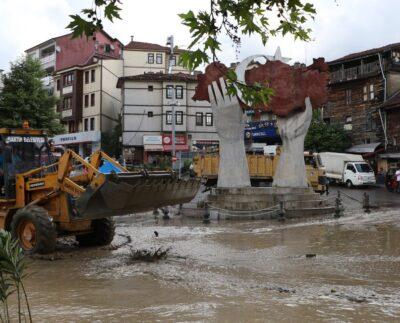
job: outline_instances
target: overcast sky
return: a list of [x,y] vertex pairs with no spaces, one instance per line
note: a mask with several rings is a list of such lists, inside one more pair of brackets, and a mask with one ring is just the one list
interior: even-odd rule
[[[317,8],[317,18],[309,25],[313,29],[312,42],[304,43],[299,41],[295,42],[290,38],[280,39],[272,39],[264,48],[258,38],[244,39],[238,58],[239,60],[254,54],[273,54],[277,45],[281,46],[283,56],[291,57],[293,62],[298,61],[310,63],[313,57],[325,57],[328,61],[345,55],[349,53],[377,47],[396,42],[400,42],[400,33],[398,13],[399,0],[313,0]],[[23,54],[24,50],[45,40],[69,32],[64,28],[69,22],[69,14],[77,13],[84,7],[90,7],[93,0],[0,0],[0,69],[8,70],[9,62]],[[138,41],[144,41],[164,44],[167,36],[174,33],[177,46],[185,47],[191,42],[187,29],[180,24],[180,20],[177,14],[191,9],[196,10],[209,4],[208,0],[123,0],[122,20],[111,24],[105,24],[105,30],[125,44],[129,42],[131,34]],[[229,42],[224,41],[224,49],[220,59],[226,64],[237,60],[235,52]]]

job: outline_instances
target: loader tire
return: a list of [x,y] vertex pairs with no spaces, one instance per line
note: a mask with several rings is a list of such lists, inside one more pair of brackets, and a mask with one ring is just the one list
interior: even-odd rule
[[21,247],[26,253],[31,254],[37,253],[44,254],[54,252],[56,244],[57,233],[53,223],[47,212],[44,208],[35,205],[33,206],[28,206],[18,210],[13,217],[11,224],[11,232],[13,237],[18,240]]
[[112,241],[114,237],[115,231],[115,224],[113,220],[109,218],[104,218],[98,219],[93,220],[91,225],[92,229],[92,232],[85,234],[75,236],[80,246],[88,247],[89,246],[102,246],[109,245]]

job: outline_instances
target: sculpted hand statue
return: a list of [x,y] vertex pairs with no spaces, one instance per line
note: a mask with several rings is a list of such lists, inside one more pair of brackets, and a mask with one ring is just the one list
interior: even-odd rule
[[208,92],[215,119],[215,126],[220,142],[220,153],[218,179],[217,187],[244,187],[251,186],[244,144],[245,117],[236,96],[232,97],[227,93],[225,80],[221,77],[219,80],[221,91],[216,81],[214,81],[208,87]]
[[305,100],[306,110],[301,113],[296,113],[286,118],[278,117],[277,122],[278,129],[282,140],[282,150],[277,168],[274,175],[273,186],[282,187],[308,187],[304,157],[304,140],[311,122],[312,116],[312,106],[309,96]]

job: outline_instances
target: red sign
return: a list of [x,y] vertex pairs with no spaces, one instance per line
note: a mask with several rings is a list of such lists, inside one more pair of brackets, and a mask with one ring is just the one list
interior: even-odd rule
[[[186,135],[183,135],[179,134],[175,136],[175,145],[185,145],[187,144],[187,140]],[[163,145],[172,145],[172,134],[163,134],[162,137],[162,141]]]

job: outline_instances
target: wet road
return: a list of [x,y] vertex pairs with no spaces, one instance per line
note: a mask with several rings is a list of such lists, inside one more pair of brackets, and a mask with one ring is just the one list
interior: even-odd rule
[[[275,321],[330,321],[400,321],[400,212],[393,208],[366,215],[353,211],[344,218],[280,223],[272,221],[228,222],[205,224],[198,220],[187,221],[176,218],[168,221],[154,220],[151,216],[138,218],[126,217],[118,219],[117,235],[114,240],[115,250],[99,249],[84,249],[62,246],[55,261],[34,259],[30,265],[31,277],[26,279],[35,321],[80,322],[89,321],[108,322],[131,321],[220,321],[224,322]],[[129,248],[140,249],[156,248],[160,246],[171,247],[170,255],[164,260],[154,263],[131,262]],[[316,254],[314,258],[307,258],[305,254]],[[158,239],[153,235],[155,230],[160,233]]]

